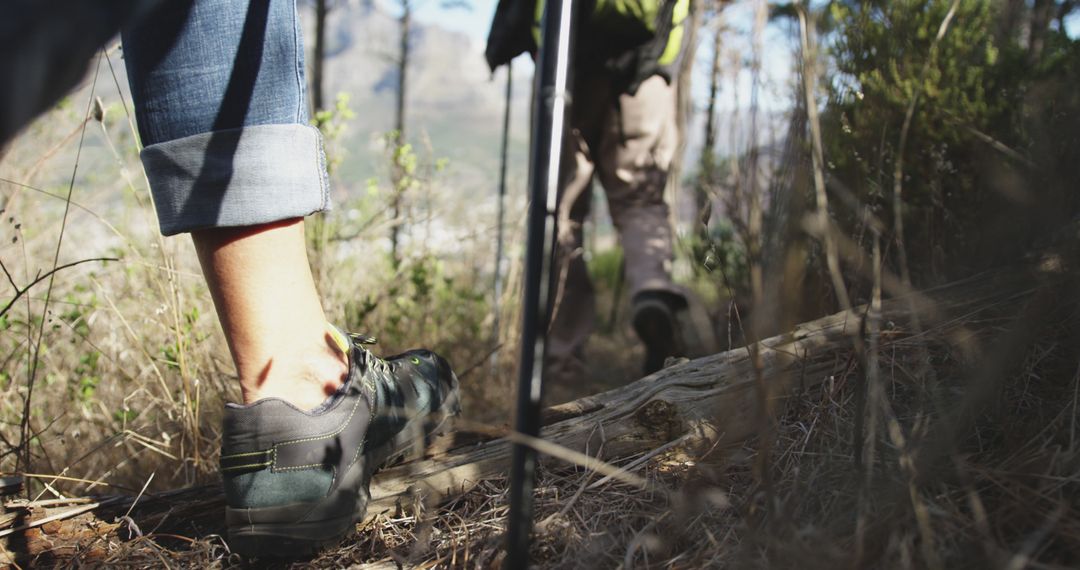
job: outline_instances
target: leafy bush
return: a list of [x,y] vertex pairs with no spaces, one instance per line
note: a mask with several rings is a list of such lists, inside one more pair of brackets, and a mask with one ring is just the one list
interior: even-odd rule
[[[1013,145],[1019,93],[1003,70],[1002,50],[994,33],[995,15],[990,2],[960,2],[947,32],[932,50],[938,31],[952,4],[949,0],[833,1],[829,11],[837,29],[831,51],[838,76],[829,84],[829,108],[823,120],[827,164],[832,174],[853,189],[857,197],[891,227],[894,172],[899,155],[904,152],[902,177],[905,232],[913,266],[941,265],[940,252],[956,250],[967,226],[978,224],[986,186],[981,158],[990,151],[974,132],[978,131]],[[900,148],[902,132],[909,107],[917,97],[906,147]],[[856,218],[852,212],[843,221],[850,235],[857,235]]]

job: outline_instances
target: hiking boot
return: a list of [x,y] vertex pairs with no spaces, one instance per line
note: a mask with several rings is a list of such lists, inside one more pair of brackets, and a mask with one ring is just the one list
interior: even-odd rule
[[643,374],[648,375],[661,369],[668,357],[684,356],[686,350],[681,331],[676,318],[676,311],[686,307],[686,300],[677,294],[665,291],[644,291],[634,296],[632,307],[632,321],[635,331],[646,347],[646,356]]
[[230,548],[245,556],[307,556],[342,539],[364,516],[369,498],[369,484],[374,471],[391,460],[422,453],[429,438],[441,430],[446,419],[459,413],[458,381],[446,360],[430,351],[415,350],[381,360],[363,346],[375,343],[373,338],[351,334],[348,339],[338,338],[349,357],[349,376],[341,388],[318,408],[305,412],[280,399],[267,398],[245,406],[227,404],[220,464],[227,504],[226,517]]

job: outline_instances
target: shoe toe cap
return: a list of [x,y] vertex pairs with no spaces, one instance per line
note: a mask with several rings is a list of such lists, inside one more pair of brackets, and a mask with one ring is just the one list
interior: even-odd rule
[[458,386],[458,380],[448,360],[435,352],[425,349],[410,350],[401,356],[412,362],[419,370],[417,380],[427,384],[436,398],[435,408],[442,407],[442,403],[452,400],[456,401]]

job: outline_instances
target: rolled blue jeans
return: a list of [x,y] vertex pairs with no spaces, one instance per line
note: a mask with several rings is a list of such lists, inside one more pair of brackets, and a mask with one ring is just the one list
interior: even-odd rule
[[207,228],[249,226],[305,216],[329,208],[327,169],[318,130],[308,124],[305,99],[304,54],[300,24],[294,0],[169,0],[122,32],[124,54],[143,150],[140,156],[148,176],[162,234],[169,235]]

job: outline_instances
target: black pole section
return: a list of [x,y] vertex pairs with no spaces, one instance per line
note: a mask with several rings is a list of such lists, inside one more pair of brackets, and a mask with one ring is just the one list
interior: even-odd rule
[[[550,312],[549,301],[556,230],[556,206],[559,189],[563,139],[570,104],[569,85],[574,0],[546,0],[534,93],[533,119],[530,152],[529,185],[530,197],[525,265],[521,345],[515,429],[520,433],[535,437],[539,436],[545,339]],[[527,569],[532,525],[536,451],[518,442],[513,451],[505,569],[512,570]]]
[[[505,95],[505,104],[503,121],[497,205],[497,224],[496,228],[497,236],[494,271],[493,328],[492,342],[493,346],[498,344],[500,329],[500,306],[502,291],[502,277],[501,270],[503,253],[505,204],[506,185],[508,162],[508,155],[512,94],[512,69],[513,61],[506,65],[507,73]],[[491,363],[493,370],[497,369],[499,350],[494,350]]]

